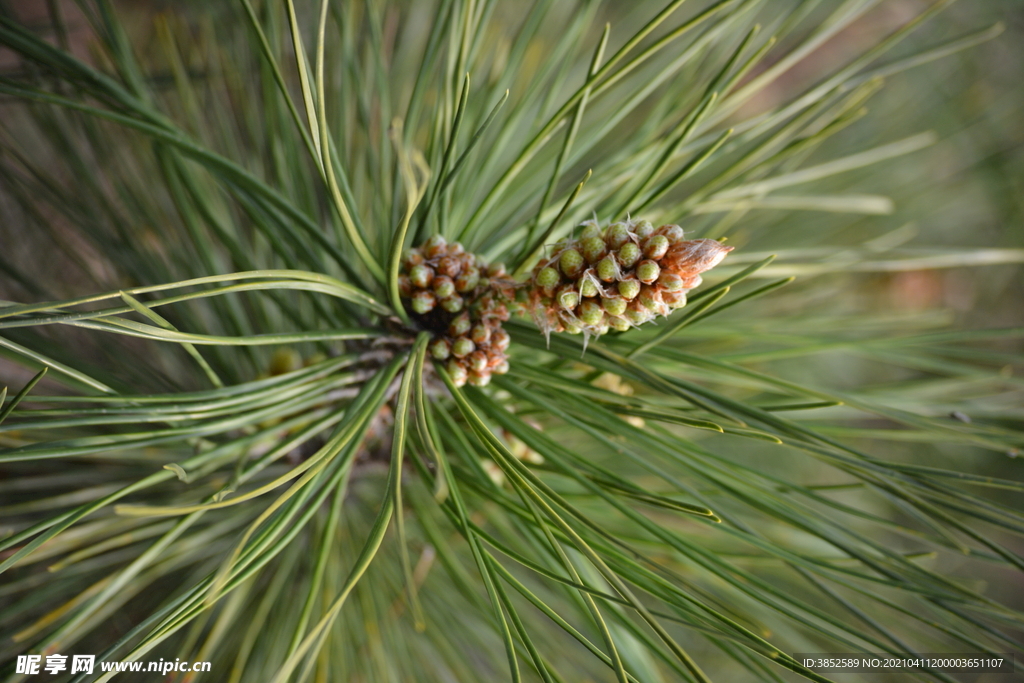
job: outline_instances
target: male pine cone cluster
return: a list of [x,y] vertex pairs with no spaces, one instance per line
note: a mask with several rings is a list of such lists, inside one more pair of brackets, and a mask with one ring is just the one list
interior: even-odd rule
[[623,331],[668,314],[686,303],[686,293],[701,283],[701,273],[716,266],[732,248],[711,239],[683,240],[683,229],[676,225],[664,225],[656,229],[649,221],[616,222],[603,229],[594,221],[587,221],[578,239],[558,242],[551,257],[535,266],[527,297],[527,306],[541,330],[547,335],[550,331],[602,335],[612,329]]
[[509,312],[499,291],[511,287],[502,264],[487,266],[456,242],[448,244],[442,236],[434,235],[422,245],[407,252],[402,262],[398,288],[419,326],[435,334],[428,348],[434,359],[446,362],[446,368],[456,387],[468,383],[485,387],[490,381],[492,374],[505,374],[509,368],[506,352],[511,339],[501,324],[509,319]]
[[509,304],[530,312],[542,332],[586,333],[599,336],[613,329],[623,331],[668,314],[685,304],[687,292],[701,284],[701,274],[717,265],[732,248],[710,239],[684,240],[682,227],[666,224],[656,229],[649,221],[616,222],[603,229],[594,221],[586,221],[579,237],[558,242],[551,256],[537,264],[528,283],[516,283],[507,277],[503,264],[486,265],[456,242],[449,244],[438,234],[406,253],[401,265],[399,290],[420,327],[435,334],[429,348],[433,358],[446,363],[446,369],[456,385],[487,386],[493,374],[505,374],[509,368],[507,353],[510,337],[501,324],[509,319]]

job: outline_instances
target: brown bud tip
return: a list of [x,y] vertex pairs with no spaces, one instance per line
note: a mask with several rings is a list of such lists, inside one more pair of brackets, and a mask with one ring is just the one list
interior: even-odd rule
[[702,273],[718,265],[734,247],[723,245],[714,239],[698,239],[686,241],[673,245],[665,257],[665,264],[669,270],[678,274],[685,280],[687,276]]

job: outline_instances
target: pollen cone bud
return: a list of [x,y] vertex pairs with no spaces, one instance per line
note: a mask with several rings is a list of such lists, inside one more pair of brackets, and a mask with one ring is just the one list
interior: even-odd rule
[[459,337],[468,333],[471,328],[472,323],[468,312],[464,312],[452,320],[447,331],[449,336],[454,337]]
[[614,249],[623,245],[632,238],[628,226],[623,223],[614,223],[606,229],[604,237],[606,244],[610,249]]
[[660,314],[662,305],[661,292],[657,289],[648,285],[644,285],[641,289],[641,291],[637,298],[638,303],[649,311]]
[[624,318],[633,325],[639,326],[652,319],[653,315],[643,308],[639,306],[631,306],[625,311]]
[[580,252],[574,249],[568,249],[563,251],[559,259],[559,267],[564,274],[569,277],[576,277],[584,267],[585,263],[584,259]]
[[593,297],[598,295],[598,288],[593,276],[589,276],[585,276],[581,279],[580,286],[580,294],[584,297]]
[[663,302],[671,308],[674,309],[684,307],[687,301],[686,291],[682,290],[677,291],[662,291],[661,295]]
[[476,373],[481,373],[487,369],[489,365],[489,361],[488,358],[484,352],[477,350],[468,356],[467,361],[471,372]]
[[652,223],[648,221],[640,221],[633,226],[633,231],[637,238],[642,241],[654,234],[654,227]]
[[657,280],[661,272],[661,269],[656,261],[648,259],[639,263],[636,269],[637,278],[644,284],[651,284]]
[[560,282],[560,277],[557,270],[549,266],[541,269],[535,278],[536,285],[547,291],[553,290]]
[[468,379],[469,374],[468,370],[455,359],[450,359],[446,365],[446,369],[456,387],[464,386]]
[[563,289],[556,295],[556,299],[560,307],[567,310],[571,310],[575,309],[579,301],[579,294],[574,289],[568,288],[570,289]]
[[597,265],[597,274],[600,279],[605,282],[611,282],[617,280],[620,274],[618,264],[613,256],[609,255],[603,258]]
[[599,225],[596,221],[586,221],[580,225],[583,227],[579,237],[579,241],[583,241],[592,238],[600,238],[602,234],[602,231]]
[[499,327],[491,333],[491,343],[492,347],[502,352],[506,350],[510,343],[510,336],[506,331]]
[[676,225],[667,225],[659,227],[656,233],[665,236],[670,244],[676,244],[683,241],[684,235],[683,229]]
[[674,273],[666,271],[667,272],[661,272],[658,278],[658,283],[665,292],[676,292],[683,289],[683,282],[682,278]]
[[400,296],[407,298],[411,297],[414,289],[414,288],[407,274],[400,275],[398,281]]
[[447,245],[445,239],[439,235],[432,235],[424,244],[422,248],[423,255],[428,259],[433,259],[445,253]]
[[616,316],[622,315],[626,308],[628,303],[625,299],[617,298],[604,298],[602,301],[602,305],[604,309],[609,315]]
[[414,287],[423,288],[430,286],[434,276],[434,270],[429,266],[422,263],[411,268],[408,276],[410,281]]
[[430,312],[435,308],[437,301],[435,295],[431,292],[427,290],[419,290],[413,294],[411,307],[415,312],[422,315]]
[[585,325],[599,325],[604,317],[604,312],[599,303],[592,299],[589,299],[582,302],[578,309],[578,317]]
[[628,280],[623,280],[618,283],[618,292],[625,300],[632,300],[639,294],[641,287],[641,283],[635,279]]
[[438,360],[445,360],[449,358],[451,354],[450,344],[445,338],[440,338],[433,341],[430,346],[431,356]]
[[439,259],[437,267],[437,273],[451,279],[457,277],[460,273],[462,269],[462,264],[459,258],[449,255]]
[[613,317],[609,319],[609,324],[611,328],[617,331],[623,332],[628,330],[631,326],[629,322],[625,319],[620,317]]
[[457,294],[453,294],[452,296],[442,299],[440,303],[442,308],[449,313],[457,313],[463,309],[464,305],[464,301],[462,297]]
[[656,234],[644,242],[643,249],[644,256],[648,259],[652,259],[657,260],[662,258],[666,253],[670,245],[669,240],[664,235]]
[[442,275],[435,278],[433,282],[433,289],[436,295],[441,299],[452,296],[455,292],[455,286],[450,276]]
[[481,323],[474,326],[471,330],[470,337],[475,344],[480,345],[486,344],[490,340],[491,332],[489,327]]
[[580,245],[583,256],[589,264],[594,264],[601,260],[607,252],[607,248],[604,240],[599,237],[591,237],[582,241]]
[[618,258],[620,265],[624,268],[631,268],[639,261],[642,256],[642,250],[635,242],[627,242],[618,249]]
[[424,258],[421,252],[417,249],[412,249],[405,252],[403,256],[403,265],[407,270],[412,268],[414,266],[423,263]]
[[479,271],[475,268],[464,269],[455,280],[455,289],[461,294],[467,293],[476,288],[480,281],[480,276]]
[[461,337],[456,340],[452,346],[452,354],[457,358],[464,358],[473,352],[477,348],[471,339],[465,337]]
[[491,373],[485,369],[483,372],[470,372],[468,379],[469,383],[474,386],[481,387],[487,386],[490,382],[491,378]]

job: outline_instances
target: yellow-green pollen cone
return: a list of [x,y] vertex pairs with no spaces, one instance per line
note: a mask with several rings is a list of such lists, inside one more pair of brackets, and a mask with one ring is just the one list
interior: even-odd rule
[[646,220],[614,222],[603,229],[596,221],[584,221],[578,239],[564,239],[554,245],[553,253],[535,265],[525,293],[518,297],[543,333],[563,332],[599,335],[612,329],[624,331],[669,314],[686,303],[686,293],[701,283],[701,274],[717,265],[733,249],[711,239],[685,240],[683,229],[677,225],[663,225],[657,228]]
[[[475,254],[467,253],[460,243],[448,243],[439,235],[435,235],[418,247],[407,251],[400,266],[399,285],[400,294],[415,326],[434,334],[429,347],[431,358],[446,362],[445,367],[457,387],[469,383],[478,386],[487,386],[492,374],[505,374],[510,367],[507,360],[508,334],[502,328],[502,323],[508,320],[507,294],[513,291],[514,283],[507,279],[503,264],[484,264]],[[555,271],[555,286],[561,276]]]

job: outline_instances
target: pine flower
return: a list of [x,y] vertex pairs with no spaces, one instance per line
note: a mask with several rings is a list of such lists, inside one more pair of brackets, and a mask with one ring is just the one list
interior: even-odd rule
[[711,239],[684,240],[683,229],[676,225],[664,225],[656,229],[647,221],[629,221],[613,223],[603,230],[595,221],[586,221],[578,239],[559,242],[551,256],[537,264],[527,291],[526,306],[540,329],[547,335],[550,331],[602,335],[613,329],[623,331],[655,319],[685,305],[687,292],[702,283],[701,274],[717,265],[733,249]]
[[469,383],[478,386],[488,385],[492,374],[505,374],[509,368],[506,352],[511,338],[501,325],[510,317],[502,292],[510,286],[501,263],[487,266],[476,255],[466,252],[459,242],[449,244],[439,235],[434,235],[422,245],[407,252],[403,260],[399,278],[400,292],[418,326],[435,334],[429,348],[431,356],[438,361],[446,361],[446,368],[457,387]]

